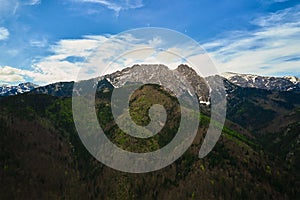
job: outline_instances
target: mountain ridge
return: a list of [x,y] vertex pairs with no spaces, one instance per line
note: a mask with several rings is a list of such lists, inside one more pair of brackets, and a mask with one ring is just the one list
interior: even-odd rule
[[[283,77],[266,76],[251,74],[246,74],[231,72],[226,72],[219,75],[204,77],[199,76],[194,70],[187,65],[181,64],[175,69],[170,71],[175,71],[180,73],[185,76],[192,85],[196,93],[199,97],[199,101],[204,104],[209,104],[209,94],[207,82],[212,77],[218,76],[222,77],[231,83],[238,86],[246,88],[254,88],[267,90],[282,91],[300,91],[300,78],[296,76],[281,76]],[[44,94],[50,94],[56,96],[72,96],[72,88],[74,81],[69,82],[59,82],[53,83],[43,86],[39,86],[35,84],[30,82],[22,83],[16,86],[5,86],[7,85],[0,86],[0,97],[22,94],[23,93],[30,92]],[[103,81],[105,79],[114,87],[118,87],[124,83],[119,80],[125,79],[126,81],[126,76],[133,71],[138,67],[144,67],[148,64],[139,65],[137,64],[130,67],[125,68],[120,71],[117,71],[110,74],[107,74],[101,77],[94,78],[93,80]],[[60,89],[66,87],[68,91],[60,91]],[[157,65],[159,69],[159,67],[166,66],[162,65]],[[148,75],[142,74],[146,77]],[[155,65],[148,65],[151,66],[157,66]]]
[[255,88],[262,89],[280,91],[300,91],[300,78],[299,78],[295,76],[287,76],[279,77],[269,76],[265,76],[250,74],[243,74],[231,72],[226,72],[219,75],[225,78],[234,84],[243,87]]

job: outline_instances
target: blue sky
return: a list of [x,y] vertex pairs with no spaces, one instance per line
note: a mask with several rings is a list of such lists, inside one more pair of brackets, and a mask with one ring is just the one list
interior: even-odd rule
[[78,65],[95,49],[110,38],[119,33],[130,29],[146,27],[161,27],[171,29],[185,34],[200,43],[206,50],[220,72],[229,71],[277,76],[291,75],[300,76],[300,0],[294,0],[192,0],[188,1],[178,0],[118,0],[114,1],[104,0],[0,0],[0,84],[14,84],[26,81],[30,81],[40,84],[44,84],[53,82],[74,80],[79,69]]

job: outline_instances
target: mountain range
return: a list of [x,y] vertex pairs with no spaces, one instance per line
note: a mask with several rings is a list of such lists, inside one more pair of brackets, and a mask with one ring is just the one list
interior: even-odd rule
[[[203,159],[198,159],[198,153],[210,122],[210,88],[206,80],[212,85],[217,78],[213,76],[203,79],[191,68],[186,65],[180,65],[176,70],[168,70],[165,66],[152,65],[157,74],[151,78],[164,77],[159,80],[166,84],[175,82],[170,78],[179,73],[189,81],[198,98],[199,103],[202,104],[198,132],[193,144],[177,161],[163,169],[154,172],[142,174],[133,174],[116,171],[102,164],[93,158],[83,145],[76,131],[72,114],[72,102],[73,82],[61,82],[35,88],[22,94],[8,96],[0,98],[0,148],[0,190],[0,199],[163,199],[298,199],[300,192],[300,102],[299,79],[295,77],[267,77],[229,73],[216,77],[223,81],[226,90],[227,104],[227,114],[221,137],[212,151]],[[91,80],[97,88],[95,100],[98,120],[107,137],[118,146],[129,151],[136,152],[155,151],[170,142],[176,133],[178,118],[177,105],[173,95],[165,88],[150,83],[133,92],[130,102],[130,114],[136,123],[145,126],[149,121],[148,113],[150,106],[161,101],[167,109],[168,119],[160,134],[145,140],[131,137],[119,129],[112,116],[110,101],[113,90],[131,83],[127,81],[130,75],[133,81],[139,81],[150,74],[143,70],[137,70],[150,66],[136,65],[130,68]],[[191,95],[188,87],[179,84],[178,93],[183,96]],[[133,79],[137,76],[141,79]]]
[[242,87],[246,87],[262,89],[270,90],[283,91],[300,91],[300,80],[299,78],[294,76],[274,77],[263,76],[247,74],[241,74],[229,72],[225,73],[223,73],[222,76],[232,83]]
[[[242,74],[230,72],[226,72],[219,75],[224,78],[231,83],[238,86],[246,88],[252,88],[268,90],[273,91],[300,91],[300,78],[293,76],[276,77],[270,76],[264,76],[249,74]],[[0,97],[21,94],[27,92],[34,91],[35,93],[50,94],[56,96],[71,96],[72,86],[71,88],[72,82],[59,82],[40,87],[34,83],[26,82],[27,83],[22,83],[16,86],[10,86],[6,85],[0,86]],[[201,88],[203,93],[206,93],[200,100],[207,103],[208,97],[208,89],[203,85],[206,85],[206,81],[195,73],[197,73],[193,70],[190,70],[187,65],[179,65],[175,71],[177,71],[184,74],[192,84],[197,85],[198,89],[196,90],[199,94]],[[111,74],[108,74],[103,77],[95,78],[98,80],[105,79],[111,83],[113,87],[118,87],[124,85],[128,74],[132,74],[136,68],[143,67],[143,65],[135,65],[130,68],[126,68],[121,71],[118,71]],[[147,71],[143,70],[139,70],[139,76],[148,76]],[[157,65],[157,73],[161,73],[162,69],[164,69],[164,65]],[[147,65],[145,65],[143,69],[147,69]],[[211,77],[206,77],[206,79],[211,79]],[[155,74],[151,77],[156,77]],[[62,87],[65,90],[61,90]]]

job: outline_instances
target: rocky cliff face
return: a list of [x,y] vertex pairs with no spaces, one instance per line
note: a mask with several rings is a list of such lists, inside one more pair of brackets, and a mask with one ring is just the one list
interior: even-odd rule
[[206,81],[203,77],[201,77],[190,67],[186,65],[179,65],[177,69],[174,69],[186,77],[186,78],[190,83],[193,88],[199,99],[200,103],[209,104],[209,101],[210,89]]
[[167,66],[163,65],[147,65],[135,65],[134,66],[105,76],[106,79],[115,87],[120,87],[131,82],[140,82],[144,84],[151,83],[156,83],[164,85],[172,91],[180,95],[194,95],[192,91],[193,90],[199,100],[200,103],[205,103],[205,104],[209,102],[209,87],[207,83],[204,78],[200,77],[193,69],[186,65],[180,65],[174,70],[170,70]]

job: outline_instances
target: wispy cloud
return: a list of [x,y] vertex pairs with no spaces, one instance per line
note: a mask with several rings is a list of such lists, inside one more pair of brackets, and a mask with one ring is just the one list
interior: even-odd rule
[[289,1],[291,0],[259,0],[257,1],[263,5],[268,5],[266,6],[273,4],[284,3]]
[[10,0],[12,1],[6,0],[0,0],[0,19],[6,18],[15,14],[17,9],[19,5],[19,2],[16,0]]
[[26,0],[22,2],[26,5],[37,5],[41,3],[41,0]]
[[134,9],[138,8],[143,7],[143,3],[142,0],[117,0],[113,1],[107,0],[75,0],[78,2],[89,3],[93,3],[101,5],[116,12],[116,15],[119,15],[119,12],[122,10]]
[[9,33],[8,29],[7,29],[4,27],[0,27],[0,41],[3,40],[4,40],[8,39],[9,35]]
[[0,0],[0,19],[2,19],[10,17],[15,15],[20,7],[25,6],[32,6],[39,5],[41,2],[41,0]]
[[44,38],[39,40],[37,39],[31,39],[29,42],[30,46],[35,47],[41,48],[46,47],[48,43],[47,39]]
[[300,61],[296,59],[286,59],[287,57],[291,58],[300,56],[300,36],[300,24],[299,20],[300,14],[300,6],[296,6],[296,7],[285,9],[256,19],[251,22],[259,28],[253,31],[239,31],[227,33],[226,36],[205,44],[204,46],[215,60],[221,71],[232,71],[250,73],[256,73],[272,75],[290,73],[300,74]]

